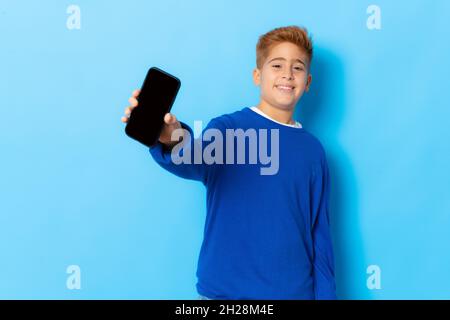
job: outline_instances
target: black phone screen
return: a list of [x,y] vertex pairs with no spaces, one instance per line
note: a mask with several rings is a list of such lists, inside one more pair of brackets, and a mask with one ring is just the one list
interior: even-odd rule
[[159,137],[163,127],[165,114],[170,111],[180,87],[180,80],[176,77],[156,67],[151,67],[147,74],[138,97],[138,106],[131,112],[125,131],[127,135],[136,140],[149,147],[157,143]]

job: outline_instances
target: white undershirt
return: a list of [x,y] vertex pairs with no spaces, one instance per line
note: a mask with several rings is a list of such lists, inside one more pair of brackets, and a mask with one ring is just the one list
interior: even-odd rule
[[266,114],[261,110],[255,106],[252,106],[250,109],[259,114],[279,124],[292,127],[298,128],[302,128],[302,126],[300,122],[296,121],[295,120],[295,124],[288,124],[280,122],[276,120],[275,120]]

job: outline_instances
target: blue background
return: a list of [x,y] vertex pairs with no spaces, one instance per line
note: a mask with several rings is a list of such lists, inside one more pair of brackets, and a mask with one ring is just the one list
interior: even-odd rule
[[[253,85],[251,76],[256,57],[255,48],[258,36],[276,27],[294,24],[307,27],[313,37],[315,48],[312,89],[298,104],[296,118],[322,141],[327,151],[332,179],[331,212],[333,239],[335,248],[338,295],[343,299],[450,299],[450,235],[449,104],[450,44],[448,40],[450,1],[278,1],[86,1],[26,1],[0,0],[0,85],[1,103],[0,148],[0,298],[79,299],[196,299],[195,274],[206,212],[205,189],[201,183],[181,179],[161,169],[152,159],[147,148],[128,138],[120,121],[132,90],[140,87],[149,66],[157,66],[179,77],[183,82],[172,112],[191,126],[194,120],[202,120],[205,125],[213,117],[259,103],[259,89]],[[372,3],[381,7],[381,31],[366,28],[367,8]],[[68,265],[78,265],[81,269],[81,290],[69,290],[66,286]],[[366,285],[368,265],[378,265],[381,270],[381,289],[370,291]],[[73,3],[81,8],[81,30],[69,30],[65,24],[70,15],[65,11]]]

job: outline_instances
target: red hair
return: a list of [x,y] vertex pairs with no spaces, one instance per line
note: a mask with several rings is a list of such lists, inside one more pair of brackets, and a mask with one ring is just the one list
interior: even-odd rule
[[258,42],[256,46],[256,60],[257,68],[261,69],[263,65],[269,54],[271,48],[276,45],[283,42],[288,42],[292,43],[296,45],[302,50],[306,53],[310,64],[313,56],[313,49],[312,40],[308,33],[306,28],[295,26],[287,26],[283,27],[276,28],[260,36]]

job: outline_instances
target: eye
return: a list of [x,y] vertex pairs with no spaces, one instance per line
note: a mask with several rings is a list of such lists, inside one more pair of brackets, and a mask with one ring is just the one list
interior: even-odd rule
[[275,68],[279,68],[282,66],[278,64],[276,65],[271,66]]
[[295,69],[299,71],[302,71],[304,69],[301,67],[296,67]]

